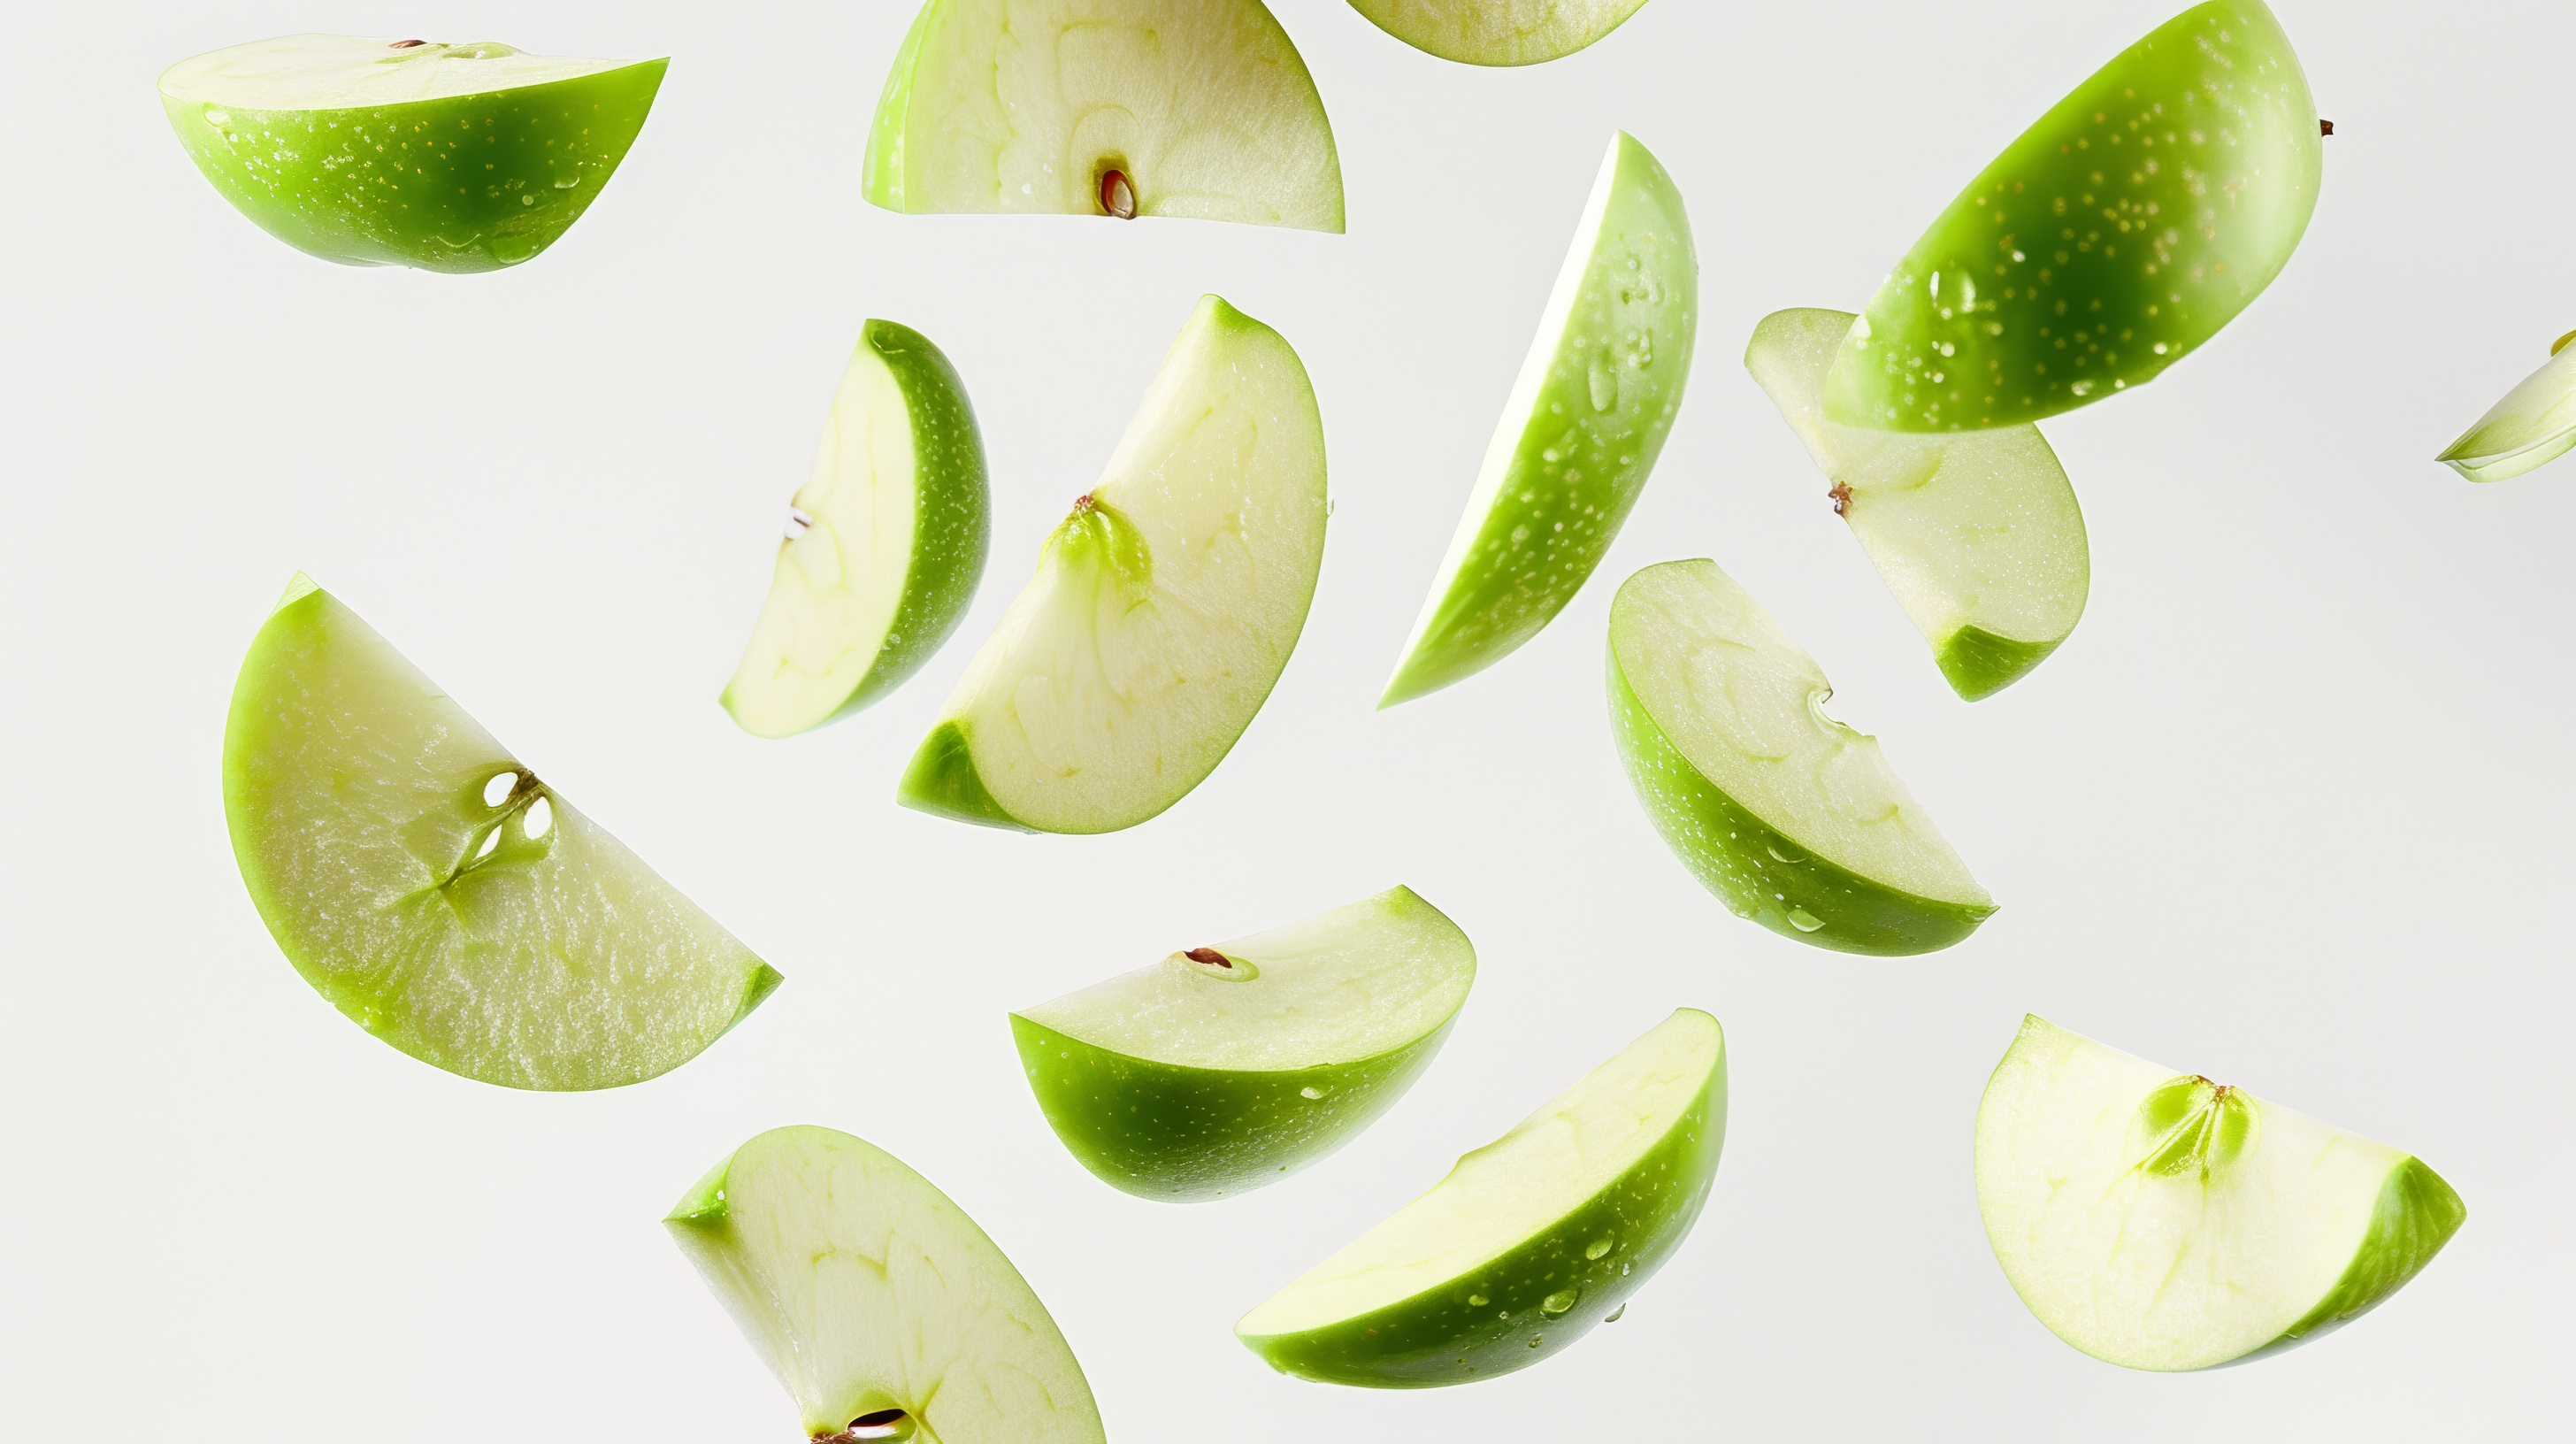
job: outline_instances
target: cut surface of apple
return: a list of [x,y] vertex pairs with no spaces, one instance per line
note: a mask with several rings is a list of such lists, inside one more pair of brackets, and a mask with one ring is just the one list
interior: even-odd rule
[[1803,943],[1839,951],[1891,955],[1933,951],[1964,939],[1996,908],[1886,762],[1877,742],[1824,712],[1833,688],[1823,672],[1762,606],[1713,563],[1703,559],[1648,566],[1622,585],[1611,611],[1608,672],[1613,727],[1629,777],[1656,829],[1688,869],[1737,914]]
[[287,244],[329,260],[352,265],[403,265],[443,272],[478,272],[519,264],[549,247],[589,207],[634,141],[657,93],[667,62],[544,57],[492,42],[454,44],[309,34],[239,45],[183,61],[160,76],[159,89],[167,116],[199,171],[242,213]]
[[1843,423],[1906,431],[1958,431],[2027,424],[2151,381],[2238,316],[2284,269],[2309,223],[2323,180],[2321,126],[2302,68],[2281,25],[2261,0],[2210,0],[2179,15],[2126,50],[2054,106],[1971,183],[1893,269],[1845,343],[1826,388],[1827,414]]
[[1714,1017],[1685,1007],[1497,1140],[1464,1156],[1437,1186],[1283,1289],[1237,1323],[1237,1336],[1277,1370],[1321,1382],[1393,1389],[1466,1383],[1524,1368],[1558,1352],[1625,1307],[1626,1301],[1678,1248],[1705,1204],[1721,1152],[1727,1103],[1724,1039]]
[[352,611],[300,574],[256,637],[236,682],[224,744],[225,806],[236,859],[255,904],[281,949],[311,985],[352,1020],[400,1050],[462,1076],[523,1089],[571,1090],[613,1087],[650,1078],[693,1058],[769,994],[781,977],[514,757]]
[[1260,1187],[1329,1154],[1389,1109],[1431,1063],[1474,982],[1474,948],[1454,923],[1407,887],[1250,937],[1176,952],[1160,962],[1012,1015],[1012,1026],[1027,1077],[1051,1125],[1074,1157],[1101,1179],[1131,1194],[1175,1201],[1205,1200]]
[[1355,9],[1390,35],[1432,55],[1463,63],[1490,66],[1523,66],[1557,59],[1588,47],[1622,25],[1646,0],[1351,0]]
[[1682,200],[1670,177],[1645,147],[1622,131],[1612,142],[1449,549],[1380,706],[1390,706],[1436,691],[1492,665],[1532,638],[1571,600],[1609,548],[1647,481],[1677,412],[1692,357],[1697,310],[1697,256]]
[[1325,107],[1294,44],[1260,0],[926,0],[898,54],[874,119],[863,180],[868,201],[897,212],[993,212],[1193,218],[1341,232],[1344,220],[1342,177]]
[[945,641],[971,603],[988,551],[989,497],[984,449],[962,382],[944,355],[919,333],[887,321],[869,320],[835,397],[810,480],[792,499],[790,537],[779,548],[772,588],[723,704],[745,730],[767,738],[791,735],[860,710],[906,681]]
[[1757,325],[1745,362],[1832,484],[1831,498],[1898,601],[1932,646],[1937,663],[1955,691],[1971,702],[1992,695],[2033,669],[2062,643],[2080,619],[2089,591],[2089,546],[2077,499],[2053,451],[2034,425],[1941,435],[1867,430],[1833,423],[1823,413],[1823,385],[1855,316],[1837,311],[1802,309],[1776,312]]
[[2576,331],[2555,342],[2550,361],[2520,383],[2438,458],[2472,481],[2497,481],[2522,475],[2576,448],[2576,345]]
[[1043,546],[1037,572],[975,658],[903,777],[903,805],[960,820],[1030,831],[1091,834],[1137,825],[1174,804],[1213,771],[1257,713],[1296,646],[1320,569],[1327,511],[1324,435],[1307,373],[1286,340],[1212,295],[1194,310],[1103,474]]
[[1055,1322],[1017,1269],[967,1214],[920,1174],[866,1141],[828,1128],[792,1125],[750,1139],[688,1191],[663,1222],[795,1402],[807,1437],[832,1444],[915,1439],[921,1444],[1096,1444],[1105,1437],[1090,1387]]
[[2180,1074],[2064,1030],[2030,1016],[1987,1086],[1977,1120],[1976,1167],[1979,1202],[1990,1241],[2013,1287],[2039,1320],[2069,1344],[2106,1361],[2142,1370],[2190,1371],[2278,1352],[2338,1328],[2384,1301],[2426,1265],[2465,1220],[2465,1207],[2451,1187],[2413,1156],[2196,1075]]

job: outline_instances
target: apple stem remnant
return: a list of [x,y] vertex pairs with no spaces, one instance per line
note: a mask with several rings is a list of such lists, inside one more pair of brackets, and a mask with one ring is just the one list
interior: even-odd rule
[[1201,947],[1187,950],[1184,955],[1192,961],[1205,965],[1221,967],[1231,969],[1234,964],[1222,954],[1213,949]]
[[2330,120],[2320,118],[2320,135],[2329,137],[2335,134],[2334,123]]
[[1135,198],[1132,186],[1122,171],[1113,168],[1104,171],[1101,177],[1099,200],[1103,213],[1122,220],[1133,219],[1136,214]]
[[1847,483],[1837,481],[1828,494],[1832,501],[1833,509],[1837,516],[1847,515],[1854,493]]

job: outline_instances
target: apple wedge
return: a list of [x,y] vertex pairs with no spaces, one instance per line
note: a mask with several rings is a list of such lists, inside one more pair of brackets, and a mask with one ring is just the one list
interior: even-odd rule
[[2319,1337],[2385,1301],[2428,1263],[2466,1219],[2462,1200],[2438,1175],[2410,1155],[2221,1085],[2122,1053],[2031,1016],[1996,1069],[1979,1108],[1975,1147],[1978,1197],[1989,1239],[2011,1284],[2038,1319],[2068,1344],[2109,1362],[2140,1370],[2193,1370],[2262,1357]]
[[1857,536],[1892,593],[1931,645],[1941,671],[1961,697],[1972,702],[1992,695],[2029,672],[2061,644],[2079,621],[2089,592],[2089,549],[2078,501],[2053,451],[2034,425],[1943,435],[1865,430],[1836,424],[1823,414],[1823,385],[1854,317],[1838,311],[1801,309],[1776,312],[1757,325],[1745,364],[1800,437],[1830,483],[1834,507]]
[[1586,48],[1623,24],[1646,0],[1350,0],[1356,10],[1387,33],[1424,52],[1456,62],[1485,66],[1525,66],[1561,58]]
[[903,777],[898,799],[908,807],[969,822],[1028,831],[1092,834],[1134,826],[1169,808],[1213,771],[1257,713],[1285,666],[1303,626],[1321,563],[1327,508],[1324,437],[1310,382],[1295,352],[1274,330],[1208,295],[1184,327],[1103,475],[1042,547],[1038,570],[975,659]]
[[2210,0],[2179,15],[2119,55],[2050,110],[1971,183],[1893,269],[1844,344],[1825,389],[1827,414],[1843,424],[1921,433],[2025,425],[2151,381],[2245,310],[2289,263],[2316,206],[2322,178],[2321,124],[2298,58],[2263,0]]
[[1009,1260],[967,1214],[920,1174],[863,1140],[826,1128],[798,1125],[765,1132],[741,1146],[684,1195],[664,1225],[796,1403],[806,1435],[817,1444],[918,1440],[920,1444],[1097,1444],[1105,1438],[1088,1382],[1048,1311]]
[[1892,956],[1932,951],[1960,942],[1996,908],[1884,760],[1877,742],[1823,712],[1833,689],[1822,671],[1759,603],[1709,560],[1648,566],[1621,586],[1611,609],[1608,680],[1613,727],[1629,777],[1658,832],[1690,871],[1737,914],[1792,939],[1838,951]]
[[165,113],[193,162],[224,198],[270,234],[309,254],[349,265],[401,265],[453,274],[488,271],[525,262],[555,242],[596,198],[641,131],[668,62],[537,57],[494,42],[455,44],[308,34],[233,46],[173,65],[158,81]]
[[987,558],[990,510],[984,447],[962,382],[945,356],[919,333],[890,322],[870,319],[842,378],[809,481],[791,502],[790,536],[779,548],[771,591],[723,704],[745,730],[771,738],[792,735],[861,710],[907,680],[947,640],[971,602]]
[[517,1088],[583,1091],[649,1079],[694,1057],[767,996],[781,977],[514,757],[353,612],[299,573],[253,643],[233,693],[224,746],[224,802],[235,856],[255,905],[287,958],[319,993],[367,1031],[412,1056],[468,1078]]
[[1437,1186],[1283,1289],[1237,1323],[1237,1337],[1276,1369],[1311,1380],[1370,1387],[1419,1388],[1470,1382],[1534,1365],[1625,1310],[1626,1301],[1677,1249],[1707,1201],[1723,1142],[1727,1099],[1723,1034],[1710,1014],[1683,1008],[1496,1141],[1464,1156]]
[[1645,147],[1623,131],[1614,137],[1446,557],[1379,706],[1392,706],[1443,688],[1496,663],[1533,637],[1572,599],[1609,548],[1647,481],[1677,412],[1692,357],[1697,309],[1697,260],[1687,215],[1671,178]]
[[863,182],[868,201],[895,212],[1045,213],[1215,220],[1341,232],[1345,224],[1341,169],[1324,105],[1294,44],[1258,0],[926,0],[897,56],[872,125]]
[[1184,950],[1157,963],[1012,1015],[1012,1028],[1029,1082],[1051,1126],[1077,1160],[1106,1183],[1138,1196],[1175,1201],[1207,1200],[1258,1187],[1330,1154],[1392,1106],[1432,1062],[1475,978],[1475,951],[1454,923],[1408,888],[1402,888],[1252,937]]
[[2576,346],[2576,331],[2555,342],[2548,362],[2514,388],[2439,458],[2471,481],[2498,481],[2522,475],[2576,448]]

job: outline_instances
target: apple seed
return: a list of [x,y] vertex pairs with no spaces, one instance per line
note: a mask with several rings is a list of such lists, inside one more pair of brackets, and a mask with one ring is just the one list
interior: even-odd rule
[[1134,191],[1128,179],[1119,169],[1108,169],[1102,174],[1100,185],[1100,204],[1104,214],[1120,219],[1133,219],[1136,213]]
[[1213,949],[1201,947],[1187,950],[1184,955],[1192,961],[1200,964],[1228,968],[1233,968],[1233,963],[1222,954]]

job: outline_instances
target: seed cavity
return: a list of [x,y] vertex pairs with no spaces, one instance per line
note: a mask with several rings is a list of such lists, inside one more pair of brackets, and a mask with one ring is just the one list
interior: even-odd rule
[[917,1426],[915,1419],[905,1410],[895,1408],[870,1412],[853,1419],[847,1428],[836,1433],[813,1435],[813,1444],[863,1444],[867,1441],[904,1441],[914,1438]]
[[788,514],[784,533],[786,540],[793,541],[803,537],[814,524],[815,519],[811,514],[798,507],[791,505],[788,509]]

